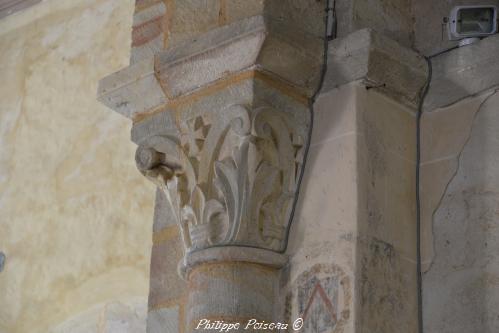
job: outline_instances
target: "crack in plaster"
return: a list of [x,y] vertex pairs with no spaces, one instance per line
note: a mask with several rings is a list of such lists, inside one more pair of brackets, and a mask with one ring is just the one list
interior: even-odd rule
[[[453,171],[453,172],[445,186],[436,205],[432,212],[431,217],[431,232],[433,248],[434,250],[436,247],[434,233],[435,214],[439,210],[445,196],[450,186],[453,182],[458,173],[461,166],[462,156],[464,150],[469,143],[471,139],[473,132],[473,128],[475,125],[476,119],[481,110],[486,103],[499,92],[499,88],[496,87],[484,99],[479,105],[474,113],[471,123],[470,129],[467,135],[467,137],[464,143],[460,149],[458,154],[454,158],[455,162],[457,162]],[[426,273],[430,271],[434,263],[434,261],[436,254],[433,250],[430,260],[426,262],[427,266],[423,264],[423,273]]]

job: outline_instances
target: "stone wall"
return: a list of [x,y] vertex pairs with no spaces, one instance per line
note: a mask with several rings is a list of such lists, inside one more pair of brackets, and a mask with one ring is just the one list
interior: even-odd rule
[[407,47],[411,47],[414,41],[412,7],[411,9],[411,0],[335,0],[336,4],[338,28],[338,37],[344,37],[351,33],[360,29],[370,28],[398,42]]
[[95,100],[98,79],[129,64],[133,1],[97,0],[47,0],[31,8],[0,20],[0,175],[0,248],[7,256],[5,269],[0,274],[0,333],[89,332],[144,332],[148,290],[154,187],[144,180],[133,163],[134,147],[129,140],[130,124],[119,116],[110,112]]

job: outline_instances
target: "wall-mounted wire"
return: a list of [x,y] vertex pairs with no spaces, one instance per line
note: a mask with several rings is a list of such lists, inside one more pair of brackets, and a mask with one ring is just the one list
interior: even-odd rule
[[431,82],[433,75],[433,69],[431,59],[438,56],[451,51],[459,47],[460,46],[455,46],[426,57],[425,58],[428,68],[428,75],[426,83],[421,92],[418,106],[416,126],[416,230],[416,243],[417,279],[418,314],[418,333],[424,333],[423,301],[423,276],[422,269],[421,236],[421,202],[420,183],[421,155],[421,120],[424,110],[424,101],[429,91]]
[[[309,153],[312,137],[314,121],[314,105],[316,98],[322,89],[327,71],[328,57],[328,49],[329,41],[336,38],[336,0],[329,0],[326,2],[325,15],[325,27],[323,51],[323,62],[318,86],[309,101],[310,118],[310,122],[304,154],[302,166],[297,183],[297,186],[287,227],[283,244],[283,249],[279,252],[283,253],[286,251],[289,239],[290,231],[294,220],[301,187],[304,175]],[[334,20],[333,24],[331,24],[331,20]]]
[[424,57],[428,65],[428,76],[425,85],[422,90],[420,96],[417,114],[416,129],[416,176],[415,174],[416,182],[416,250],[417,274],[418,322],[418,333],[424,333],[423,303],[422,276],[421,238],[421,204],[420,181],[421,153],[421,118],[423,113],[424,103],[426,97],[429,91],[432,77],[432,66],[430,57]]

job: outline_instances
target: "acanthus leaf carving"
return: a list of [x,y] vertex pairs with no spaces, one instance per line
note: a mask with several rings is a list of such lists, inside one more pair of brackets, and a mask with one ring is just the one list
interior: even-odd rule
[[296,190],[297,179],[302,162],[304,124],[297,124],[290,114],[268,107],[249,109],[239,104],[216,113],[207,113],[182,122],[179,126],[180,137],[154,136],[147,139],[138,147],[136,159],[139,170],[164,190],[174,210],[180,227],[187,252],[215,246],[228,245],[243,245],[279,251],[284,248],[285,235]]

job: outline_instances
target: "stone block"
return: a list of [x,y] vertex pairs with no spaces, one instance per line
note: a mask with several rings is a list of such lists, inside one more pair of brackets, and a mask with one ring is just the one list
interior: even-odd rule
[[416,235],[416,197],[415,199],[416,187],[415,176],[416,164],[387,151],[385,158],[386,168],[386,197],[382,227],[375,231],[374,230],[367,232],[372,235],[379,234],[378,238],[392,244],[402,257],[416,262],[416,250],[417,246]]
[[352,22],[351,31],[366,28],[370,28],[389,38],[394,40],[408,48],[412,47],[413,43],[413,16],[411,10],[411,0],[354,0],[351,15]]
[[153,57],[130,66],[122,70],[112,74],[104,78],[99,82],[98,93],[98,100],[102,103],[119,113],[129,118],[133,118],[139,113],[144,112],[168,101],[155,77]]
[[265,25],[262,17],[256,17],[235,24],[213,30],[205,34],[199,39],[160,53],[157,57],[156,66],[158,77],[166,93],[171,99],[183,95],[230,74],[249,68],[255,64],[265,37]]
[[163,49],[164,45],[165,32],[166,28],[166,7],[164,3],[160,1],[156,1],[156,3],[142,4],[136,4],[136,11],[133,18],[132,37],[131,64],[135,63],[152,57],[156,53]]
[[357,113],[355,108],[357,104],[357,98],[358,90],[366,89],[357,83],[351,83],[318,95],[317,99],[314,105],[315,119],[311,144],[315,145],[328,142],[340,137],[357,132]]
[[360,90],[357,111],[360,132],[358,146],[359,160],[358,181],[360,198],[359,225],[359,233],[364,236],[370,235],[390,244],[403,256],[415,261],[416,237],[415,195],[416,123],[416,116],[405,106],[396,102],[377,92]]
[[153,232],[158,232],[168,227],[176,226],[176,223],[170,202],[167,199],[165,194],[162,190],[158,188],[156,192],[156,198],[155,202],[154,215]]
[[323,38],[325,29],[324,30],[326,0],[287,0],[285,5],[283,6],[281,1],[267,0],[265,4],[265,15],[286,27],[292,29],[298,29],[307,34],[312,38]]
[[[141,61],[142,60],[147,59],[151,57],[162,50],[164,46],[164,38],[162,32],[155,37],[153,37],[143,44],[134,46],[132,46],[130,63],[133,64]],[[156,27],[151,27],[151,30],[158,28]]]
[[322,55],[323,43],[318,40],[309,38],[310,36],[302,34],[299,30],[293,29],[287,30],[283,27],[271,21],[267,21],[268,30],[273,31],[266,38],[258,57],[257,66],[268,72],[274,73],[279,77],[303,89],[308,96],[312,96],[318,88],[323,62]]
[[254,318],[260,321],[272,322],[274,315],[274,307],[278,292],[279,270],[256,264],[240,262],[219,262],[215,263],[208,263],[197,266],[189,275],[189,309],[187,321],[187,326],[193,328],[201,319],[208,318],[213,320],[244,321]]
[[220,0],[168,0],[167,10],[172,12],[169,24],[169,29],[168,46],[170,47],[175,46],[182,42],[195,38],[219,26],[220,12]]
[[386,333],[398,333],[402,332],[413,333],[418,332],[417,309],[417,297],[416,264],[403,258],[391,244],[375,238],[367,237],[360,241],[358,259],[359,269],[358,274],[358,312],[356,319],[361,333],[381,332]]
[[427,65],[425,59],[415,52],[380,34],[370,29],[364,29],[355,32],[343,38],[337,39],[330,43],[328,69],[323,88],[324,92],[352,81],[363,80],[367,86],[373,87],[394,99],[414,108],[418,104],[420,91],[427,81]]
[[[336,0],[337,24],[338,37],[343,38],[360,29],[370,28],[389,38],[394,40],[406,47],[412,47],[414,38],[413,27],[413,23],[414,19],[411,10],[411,1],[407,0]],[[439,18],[439,23],[441,22],[441,18]]]
[[132,141],[138,144],[145,138],[155,135],[169,135],[178,133],[176,126],[173,112],[168,112],[166,109],[164,112],[160,112],[150,115],[146,118],[137,120],[132,127],[131,136]]
[[135,12],[138,12],[143,10],[151,6],[152,6],[157,4],[164,1],[162,0],[135,0]]
[[150,273],[150,283],[149,306],[150,310],[162,307],[167,307],[177,303],[184,297],[186,289],[186,284],[180,277],[178,273],[178,265],[183,256],[183,247],[178,230],[178,226],[172,226],[168,227],[171,232],[177,234],[159,242],[155,242],[152,249]]
[[[290,277],[291,282],[303,271],[309,269],[312,265],[332,262],[348,274],[355,274],[355,259],[359,204],[357,199],[358,195],[357,185],[357,133],[349,133],[312,146],[310,150],[298,206],[292,228],[287,253],[291,256]],[[334,252],[334,259],[330,256]]]
[[[400,103],[373,89],[370,90],[362,89],[359,91],[357,104],[358,110],[357,120],[360,132],[365,136],[366,144],[377,150],[382,149],[390,152],[408,161],[416,161],[416,118],[415,109]],[[374,147],[375,143],[378,146]]]
[[422,164],[428,163],[445,158],[453,157],[457,157],[462,150],[464,144],[469,137],[473,121],[479,108],[490,93],[486,93],[476,98],[469,99],[445,108],[441,108],[432,112],[425,112],[422,117],[421,122],[422,150]]
[[249,17],[263,14],[265,7],[265,0],[255,0],[251,1],[245,0],[221,0],[225,2],[226,10],[226,16],[227,22],[232,22],[243,19]]

